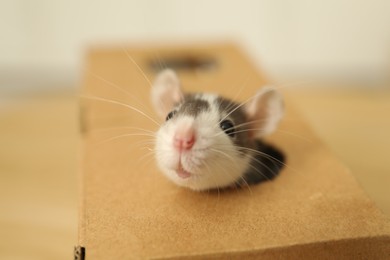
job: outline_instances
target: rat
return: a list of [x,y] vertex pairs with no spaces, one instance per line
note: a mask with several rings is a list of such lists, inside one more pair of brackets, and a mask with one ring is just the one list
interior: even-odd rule
[[163,174],[176,184],[193,190],[200,191],[252,185],[274,178],[280,171],[284,165],[285,157],[281,151],[263,141],[263,137],[275,131],[284,113],[284,105],[282,96],[277,90],[271,87],[263,87],[251,98],[243,103],[238,103],[216,94],[208,93],[186,93],[182,91],[180,80],[175,72],[169,68],[158,73],[151,90],[151,100],[157,114],[165,120],[156,133],[155,154],[157,163]]

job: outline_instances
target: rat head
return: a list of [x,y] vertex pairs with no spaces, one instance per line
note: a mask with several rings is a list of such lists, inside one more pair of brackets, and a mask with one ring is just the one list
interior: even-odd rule
[[254,149],[254,139],[273,132],[283,114],[283,104],[281,96],[272,88],[263,88],[245,104],[239,104],[213,94],[198,93],[194,94],[186,94],[182,92],[178,78],[172,70],[164,70],[157,77],[151,93],[152,101],[156,111],[165,121],[157,132],[155,148],[157,161],[160,168],[167,177],[177,184],[195,190],[203,190],[227,187],[240,180],[247,169],[252,158],[252,149]]

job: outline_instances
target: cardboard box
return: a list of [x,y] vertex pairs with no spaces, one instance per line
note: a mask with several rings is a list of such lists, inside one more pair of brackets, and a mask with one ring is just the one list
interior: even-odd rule
[[130,48],[95,48],[88,55],[83,87],[82,116],[84,156],[82,166],[82,201],[80,211],[79,245],[85,249],[86,259],[134,259],[168,258],[271,259],[386,259],[390,257],[390,226],[388,220],[365,194],[347,168],[338,161],[305,123],[286,94],[286,115],[278,131],[266,140],[283,150],[287,158],[287,165],[276,179],[246,188],[215,192],[196,192],[178,187],[165,178],[156,167],[153,155],[146,147],[152,147],[150,136],[133,135],[144,131],[136,128],[154,131],[159,127],[145,116],[125,107],[130,104],[157,121],[149,102],[150,83],[158,69],[167,66],[176,68],[186,91],[211,91],[243,102],[268,81],[236,46],[229,44],[159,47],[147,46],[138,46]]

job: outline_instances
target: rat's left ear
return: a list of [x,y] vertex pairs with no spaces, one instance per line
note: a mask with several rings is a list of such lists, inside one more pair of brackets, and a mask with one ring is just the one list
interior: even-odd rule
[[154,83],[151,90],[151,97],[153,105],[156,111],[160,117],[165,118],[167,115],[174,108],[175,104],[180,103],[183,99],[183,94],[181,90],[180,83],[176,73],[170,69],[165,69],[158,74]]
[[257,129],[252,131],[252,136],[260,137],[271,133],[275,130],[279,122],[282,118],[284,113],[284,106],[283,99],[281,95],[278,91],[271,87],[264,87],[258,91],[251,101],[245,106],[245,110],[249,124],[250,123],[249,129]]

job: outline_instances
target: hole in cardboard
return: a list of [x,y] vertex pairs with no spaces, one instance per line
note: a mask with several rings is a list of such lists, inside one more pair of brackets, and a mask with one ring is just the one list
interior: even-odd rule
[[217,68],[217,62],[214,58],[208,57],[202,57],[194,56],[186,55],[188,56],[168,57],[163,57],[159,59],[150,62],[150,67],[156,72],[157,72],[165,68],[169,68],[178,71],[207,71],[205,72],[211,71]]

